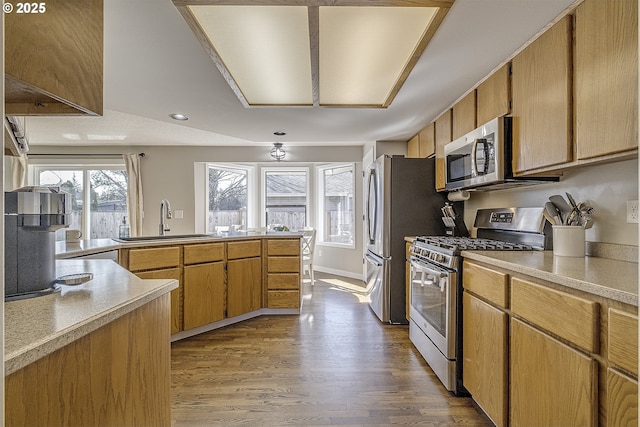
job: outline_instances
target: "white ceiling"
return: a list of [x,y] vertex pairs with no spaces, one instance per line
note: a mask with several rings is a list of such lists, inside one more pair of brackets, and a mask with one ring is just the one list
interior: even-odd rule
[[[104,117],[28,117],[26,124],[30,145],[249,145],[279,141],[289,145],[356,145],[371,141],[406,141],[512,54],[571,4],[575,0],[457,0],[390,107],[386,109],[286,107],[262,107],[246,108],[242,106],[170,0],[110,0],[104,2],[105,34]],[[167,116],[175,112],[186,114],[191,120],[178,124]],[[285,137],[274,137],[273,132],[279,130],[287,132]]]

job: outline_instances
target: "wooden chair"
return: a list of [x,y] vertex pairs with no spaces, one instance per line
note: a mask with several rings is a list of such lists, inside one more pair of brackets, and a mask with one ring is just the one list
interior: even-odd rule
[[311,284],[314,285],[313,258],[315,244],[316,230],[312,228],[304,228],[303,231],[303,236],[301,240],[301,250],[303,270],[303,276],[307,270],[311,280]]

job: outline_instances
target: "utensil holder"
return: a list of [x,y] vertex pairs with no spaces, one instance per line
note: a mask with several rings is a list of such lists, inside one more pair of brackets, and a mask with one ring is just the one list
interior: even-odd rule
[[576,226],[552,225],[553,235],[553,256],[578,257],[585,257],[585,229],[581,226]]

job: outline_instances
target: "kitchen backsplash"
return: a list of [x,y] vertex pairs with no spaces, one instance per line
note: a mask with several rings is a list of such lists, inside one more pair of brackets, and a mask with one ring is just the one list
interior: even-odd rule
[[571,193],[577,201],[588,201],[595,209],[593,216],[595,225],[586,231],[586,240],[592,242],[601,242],[626,245],[638,246],[638,224],[626,224],[626,201],[638,200],[638,160],[634,160],[580,168],[566,172],[559,182],[511,189],[486,192],[473,192],[470,199],[465,202],[465,221],[468,226],[472,227],[477,209],[482,208],[519,206],[517,207],[543,206],[550,195],[559,194],[565,197],[565,192]]

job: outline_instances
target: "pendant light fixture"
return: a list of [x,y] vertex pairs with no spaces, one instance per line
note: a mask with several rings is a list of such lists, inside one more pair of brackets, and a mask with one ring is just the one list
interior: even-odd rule
[[283,144],[281,143],[273,143],[274,147],[270,150],[270,154],[272,158],[279,162],[285,158],[286,153],[284,149],[282,148]]

